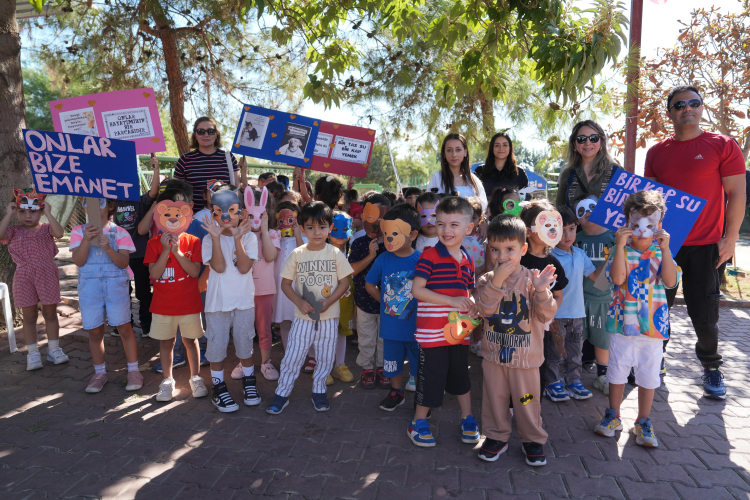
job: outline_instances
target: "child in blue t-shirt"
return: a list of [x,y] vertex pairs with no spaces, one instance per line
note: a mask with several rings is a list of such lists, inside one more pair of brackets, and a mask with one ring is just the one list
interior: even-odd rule
[[384,374],[391,382],[391,392],[380,404],[380,409],[391,412],[404,403],[403,367],[405,358],[409,359],[410,378],[406,388],[412,391],[416,389],[414,379],[417,372],[419,345],[415,340],[417,301],[412,297],[411,288],[420,254],[412,248],[412,244],[419,234],[420,222],[420,213],[409,204],[403,203],[393,207],[385,214],[381,223],[381,227],[387,252],[377,257],[366,277],[366,290],[380,305],[380,336],[383,340]]

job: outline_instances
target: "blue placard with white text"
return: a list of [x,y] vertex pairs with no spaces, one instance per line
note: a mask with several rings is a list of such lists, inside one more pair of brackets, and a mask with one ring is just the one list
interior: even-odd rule
[[655,190],[661,192],[665,202],[666,210],[663,218],[662,227],[670,234],[670,248],[673,257],[681,247],[705,206],[706,201],[696,196],[680,191],[668,186],[625,171],[618,168],[614,173],[603,195],[588,220],[614,231],[627,223],[623,211],[623,204],[628,195],[638,191],[647,190]]
[[128,140],[119,140],[93,136],[23,129],[23,136],[36,190],[40,193],[136,201],[140,200],[138,169],[135,143]]
[[256,158],[309,168],[311,164],[316,145],[321,120],[308,117],[250,105],[244,105],[232,147],[232,152]]

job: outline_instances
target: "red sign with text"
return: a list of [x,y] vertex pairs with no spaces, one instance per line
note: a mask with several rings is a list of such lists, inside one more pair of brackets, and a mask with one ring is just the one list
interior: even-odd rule
[[315,149],[310,169],[316,171],[327,172],[344,176],[351,176],[365,179],[372,152],[376,130],[322,121],[321,122]]

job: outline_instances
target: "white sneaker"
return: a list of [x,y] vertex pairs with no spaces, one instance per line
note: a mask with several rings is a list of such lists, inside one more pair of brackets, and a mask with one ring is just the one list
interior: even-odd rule
[[404,388],[406,391],[415,392],[416,390],[416,385],[415,380],[413,376],[410,376],[410,377]]
[[198,375],[194,375],[196,376],[191,377],[189,381],[192,392],[192,397],[197,398],[204,397],[208,395],[208,391],[205,386],[203,378]]
[[29,351],[27,357],[27,371],[31,371],[43,368],[43,365],[41,359],[41,355],[39,351]]
[[156,400],[162,402],[167,402],[173,400],[173,394],[175,390],[175,380],[170,377],[162,381],[159,387],[159,392],[157,393]]
[[593,387],[601,391],[605,395],[609,395],[609,383],[606,375],[601,375],[595,379],[593,383]]
[[69,361],[69,357],[63,352],[62,348],[58,347],[51,350],[48,349],[47,356],[47,360],[55,365],[65,363]]
[[240,361],[237,366],[232,370],[231,374],[231,378],[235,380],[239,380],[243,378],[244,376],[243,367]]

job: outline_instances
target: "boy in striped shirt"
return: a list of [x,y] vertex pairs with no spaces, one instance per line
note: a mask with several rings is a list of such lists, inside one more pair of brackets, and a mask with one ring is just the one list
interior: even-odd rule
[[473,229],[473,208],[466,199],[455,196],[449,196],[440,201],[436,208],[438,243],[422,252],[416,269],[411,293],[418,301],[416,340],[420,345],[418,369],[415,416],[409,425],[407,433],[414,444],[421,447],[431,447],[436,445],[427,418],[430,409],[442,406],[444,392],[457,396],[461,410],[462,442],[467,443],[478,443],[480,435],[477,422],[471,414],[470,383],[468,368],[469,336],[478,322],[479,315],[476,305],[469,294],[475,283],[475,271],[473,261],[462,246],[463,240]]

